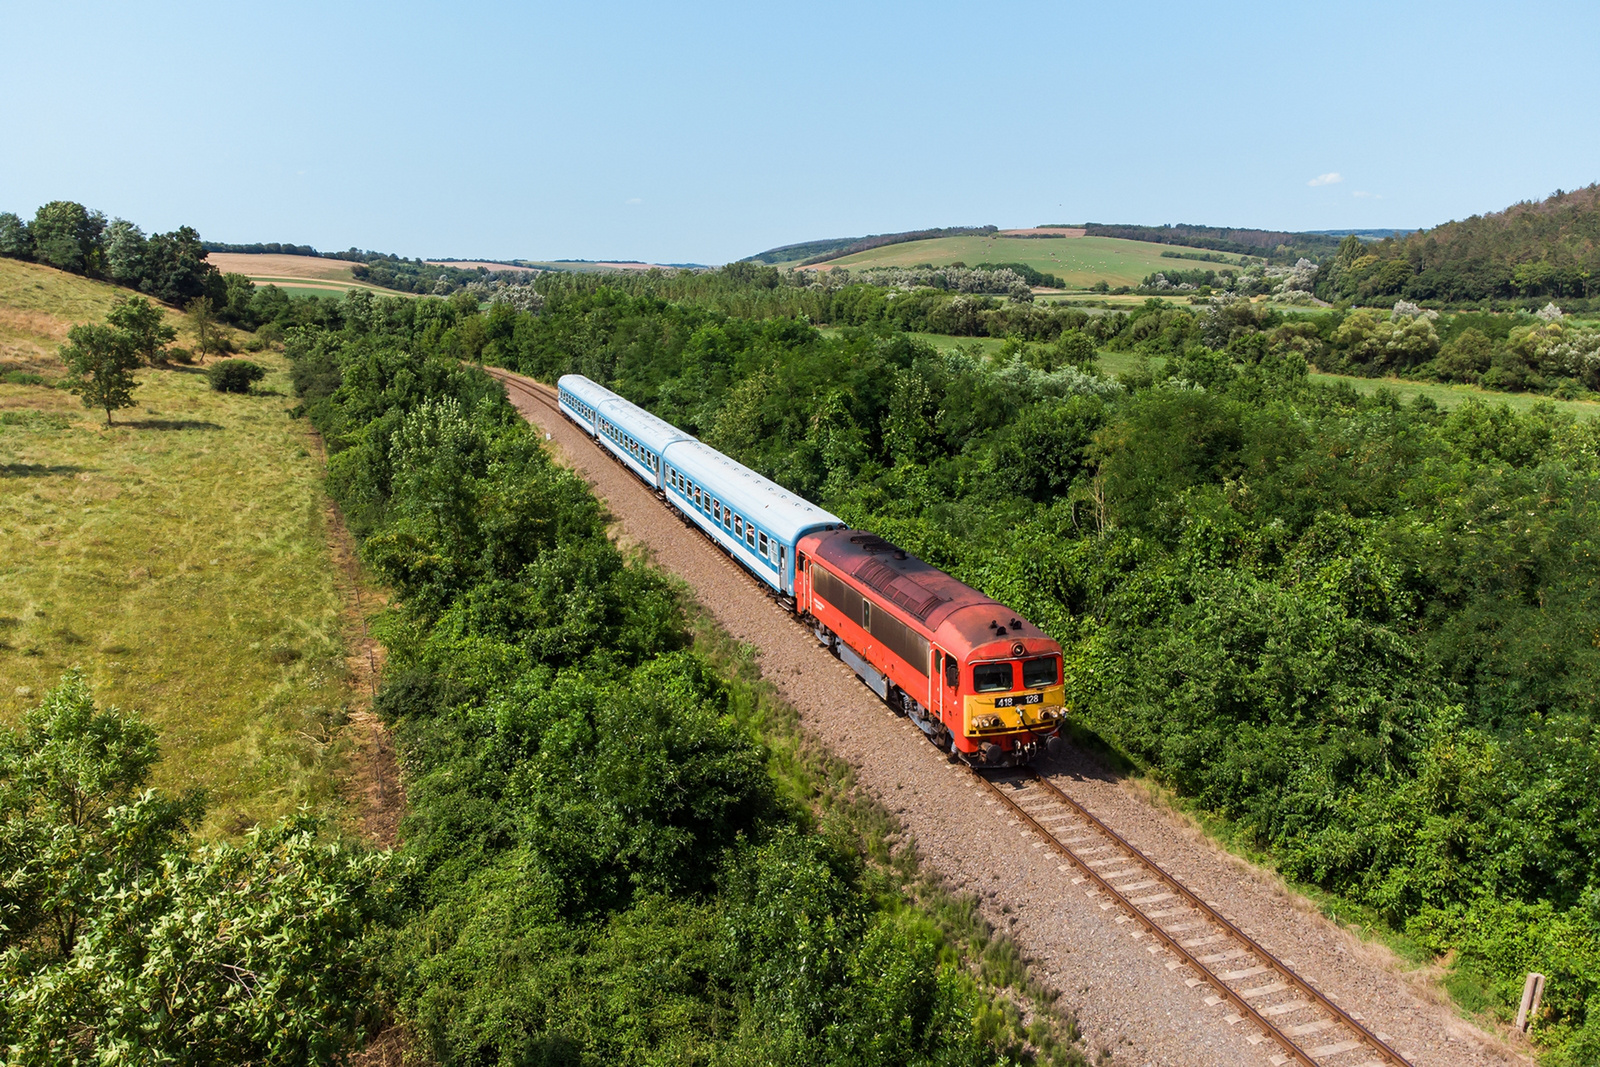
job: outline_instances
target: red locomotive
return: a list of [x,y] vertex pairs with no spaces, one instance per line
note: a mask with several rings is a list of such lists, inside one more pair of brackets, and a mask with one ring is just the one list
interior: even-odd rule
[[1061,650],[1057,642],[1001,604],[873,534],[846,529],[810,533],[798,539],[794,587],[795,609],[812,627],[815,633],[881,697],[912,719],[936,744],[969,764],[985,766],[1024,765],[1055,742],[1065,710]]

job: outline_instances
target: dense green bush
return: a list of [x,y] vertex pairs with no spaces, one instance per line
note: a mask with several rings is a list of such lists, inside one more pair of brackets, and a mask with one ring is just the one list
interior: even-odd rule
[[250,392],[254,383],[263,379],[267,372],[265,367],[250,361],[235,359],[229,359],[212,364],[206,371],[208,381],[213,390],[221,392],[244,393]]
[[145,787],[157,754],[154,733],[135,716],[96,708],[84,678],[73,673],[24,716],[20,731],[0,731],[0,1032],[9,1063],[45,1066],[75,1062],[208,1064],[221,1062],[290,1063],[327,1062],[349,1049],[377,1013],[368,935],[397,916],[406,878],[391,856],[330,846],[307,816],[251,832],[242,843],[192,849],[187,835],[204,811],[200,796],[168,797]]

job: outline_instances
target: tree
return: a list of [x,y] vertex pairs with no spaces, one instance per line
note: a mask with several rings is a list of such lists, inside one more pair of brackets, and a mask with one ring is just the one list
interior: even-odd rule
[[95,324],[79,324],[70,329],[67,344],[62,347],[61,357],[69,369],[69,390],[80,396],[86,408],[103,408],[106,413],[106,426],[111,427],[113,410],[133,406],[132,391],[137,385],[132,373],[140,361],[131,336],[115,327]]
[[212,301],[207,297],[199,297],[189,303],[187,310],[196,338],[196,343],[203,363],[206,355],[217,348],[217,325]]
[[118,284],[136,287],[144,277],[147,240],[142,230],[133,223],[120,218],[113,220],[107,230],[104,261],[107,275]]
[[[98,710],[83,674],[73,670],[45,695],[40,705],[24,714],[20,732],[0,731],[0,912],[6,919],[0,930],[0,947],[29,942],[47,953],[70,956],[101,875],[111,868],[116,850],[132,842],[112,833],[113,809],[136,798],[158,756],[153,729],[114,708]],[[161,823],[169,832],[155,835],[162,846],[176,827],[170,818]],[[169,812],[181,818],[186,809]]]
[[101,213],[90,211],[80,204],[69,201],[52,201],[39,208],[29,229],[34,248],[34,255],[40,262],[74,273],[92,273],[99,268],[102,251],[101,239],[107,221]]
[[178,331],[166,322],[164,311],[141,295],[119,299],[107,315],[108,323],[126,333],[134,350],[145,363],[152,365],[164,360],[166,346],[176,339]]
[[33,245],[27,224],[16,214],[4,211],[0,216],[0,256],[22,259],[31,258]]
[[152,234],[146,243],[144,274],[138,285],[142,290],[169,304],[181,306],[201,296],[211,297],[214,306],[225,297],[221,275],[215,266],[206,261],[206,252],[198,233],[192,227],[184,226],[172,232]]

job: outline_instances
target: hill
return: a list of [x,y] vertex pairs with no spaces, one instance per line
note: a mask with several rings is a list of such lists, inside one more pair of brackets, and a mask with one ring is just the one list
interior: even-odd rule
[[81,667],[100,701],[138,712],[157,729],[164,754],[152,784],[176,790],[203,786],[212,798],[207,834],[232,834],[308,803],[331,811],[345,748],[335,740],[354,691],[345,667],[339,577],[330,558],[319,448],[304,422],[284,418],[289,387],[286,359],[268,350],[249,355],[270,372],[253,395],[214,393],[196,367],[141,368],[131,408],[108,429],[69,392],[37,383],[64,375],[56,350],[74,323],[100,320],[125,289],[36,264],[0,259],[0,538],[6,557],[0,582],[0,724],[10,725],[71,667]]
[[1597,295],[1595,280],[1600,273],[1600,184],[1569,192],[1559,191],[1540,201],[1524,201],[1502,211],[1457,221],[1366,245],[1347,237],[1319,283],[1319,294],[1327,298],[1383,303],[1398,298],[1454,303],[1490,300],[1544,301],[1585,302]]
[[781,246],[750,257],[746,260],[777,266],[810,265],[885,246],[945,237],[994,234],[998,230],[994,225],[976,227],[946,227],[849,238],[828,239]]
[[1333,253],[1338,246],[1338,239],[1318,234],[1236,228],[1223,228],[1189,224],[1154,226],[1089,223],[1084,228],[1088,235],[1184,246],[1247,255],[1264,256],[1272,260],[1293,262],[1303,256],[1314,259]]
[[945,267],[958,262],[973,268],[984,264],[1022,263],[1038,271],[1059,276],[1069,287],[1088,288],[1103,280],[1111,286],[1134,286],[1152,272],[1171,269],[1176,265],[1171,254],[1183,251],[1201,255],[1203,250],[1176,248],[1154,243],[1093,236],[1045,238],[993,235],[945,237],[879,246],[834,259],[818,268],[910,267],[922,264]]

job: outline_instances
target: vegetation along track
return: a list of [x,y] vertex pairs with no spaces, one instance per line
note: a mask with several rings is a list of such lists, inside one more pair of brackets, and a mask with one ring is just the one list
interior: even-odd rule
[[1090,897],[1103,897],[1102,910],[1120,906],[1127,913],[1116,920],[1142,923],[1151,939],[1150,952],[1171,954],[1167,969],[1190,971],[1184,980],[1191,988],[1206,984],[1216,991],[1207,1003],[1230,1002],[1239,1012],[1229,1022],[1254,1022],[1260,1032],[1246,1039],[1256,1043],[1270,1038],[1283,1046],[1283,1053],[1272,1057],[1273,1064],[1297,1063],[1309,1067],[1410,1067],[1383,1039],[1385,1035],[1374,1034],[1081,805],[1035,771],[976,773],[990,794],[1044,838],[1045,842],[1083,871],[1075,883],[1091,882]]
[[[1207,1006],[1231,1005],[1228,1023],[1245,1028],[1242,1036],[1271,1063],[1342,1067],[1405,1067],[1409,1061],[1391,1047],[1388,1034],[1368,1032],[1357,1015],[1346,1012],[1211,905],[1047,779],[1030,771],[970,772],[977,793],[1001,804],[1033,833],[1071,863],[1057,867],[1106,911],[1120,907],[1116,925],[1139,924],[1132,937],[1166,958],[1167,969],[1193,989],[1209,988]],[[562,426],[572,426],[560,410],[553,389],[499,369],[485,368],[518,399],[536,405]],[[725,566],[764,594],[770,592],[732,563],[718,547]],[[596,447],[635,487],[647,488],[607,451]],[[791,611],[782,613],[799,627]]]

